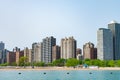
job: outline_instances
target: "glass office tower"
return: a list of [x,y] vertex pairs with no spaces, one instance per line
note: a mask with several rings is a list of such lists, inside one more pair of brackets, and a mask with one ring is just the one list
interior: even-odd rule
[[120,59],[120,24],[115,21],[111,21],[108,25],[108,28],[112,31],[113,37],[113,50],[114,56],[114,60],[116,60]]

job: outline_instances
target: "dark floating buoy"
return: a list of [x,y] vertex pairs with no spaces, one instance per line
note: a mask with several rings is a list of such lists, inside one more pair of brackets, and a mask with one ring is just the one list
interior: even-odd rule
[[66,73],[69,74],[69,73],[70,72]]
[[17,73],[20,74],[22,73]]
[[46,74],[45,71],[44,74]]
[[91,72],[88,74],[93,74]]
[[112,72],[109,74],[114,74]]

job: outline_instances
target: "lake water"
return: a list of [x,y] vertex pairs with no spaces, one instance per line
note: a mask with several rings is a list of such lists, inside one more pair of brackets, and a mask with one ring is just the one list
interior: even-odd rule
[[120,71],[118,70],[119,71],[115,70],[0,70],[0,80],[120,80]]

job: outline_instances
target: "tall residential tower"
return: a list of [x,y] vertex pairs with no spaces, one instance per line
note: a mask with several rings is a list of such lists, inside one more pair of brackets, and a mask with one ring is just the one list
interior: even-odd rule
[[32,61],[37,62],[41,62],[42,60],[42,43],[33,43],[32,46]]
[[51,63],[52,61],[52,47],[56,45],[56,37],[55,39],[52,35],[51,37],[48,37],[44,38],[42,44],[43,42],[42,53],[42,61],[46,63]]
[[86,59],[97,59],[97,50],[98,49],[94,48],[94,44],[90,42],[89,42],[84,45],[83,46],[83,58]]
[[61,39],[61,58],[67,59],[72,58],[76,58],[76,40],[72,37],[68,37],[70,38]]

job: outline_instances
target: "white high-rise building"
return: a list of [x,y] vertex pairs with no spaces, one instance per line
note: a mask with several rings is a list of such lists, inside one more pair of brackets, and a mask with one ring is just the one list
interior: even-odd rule
[[113,60],[113,42],[112,33],[110,29],[100,28],[97,32],[97,58],[101,60]]
[[34,62],[41,62],[42,60],[42,43],[33,43],[32,46],[32,58]]
[[68,37],[70,38],[61,39],[61,58],[67,59],[72,58],[76,58],[76,40],[72,37]]

